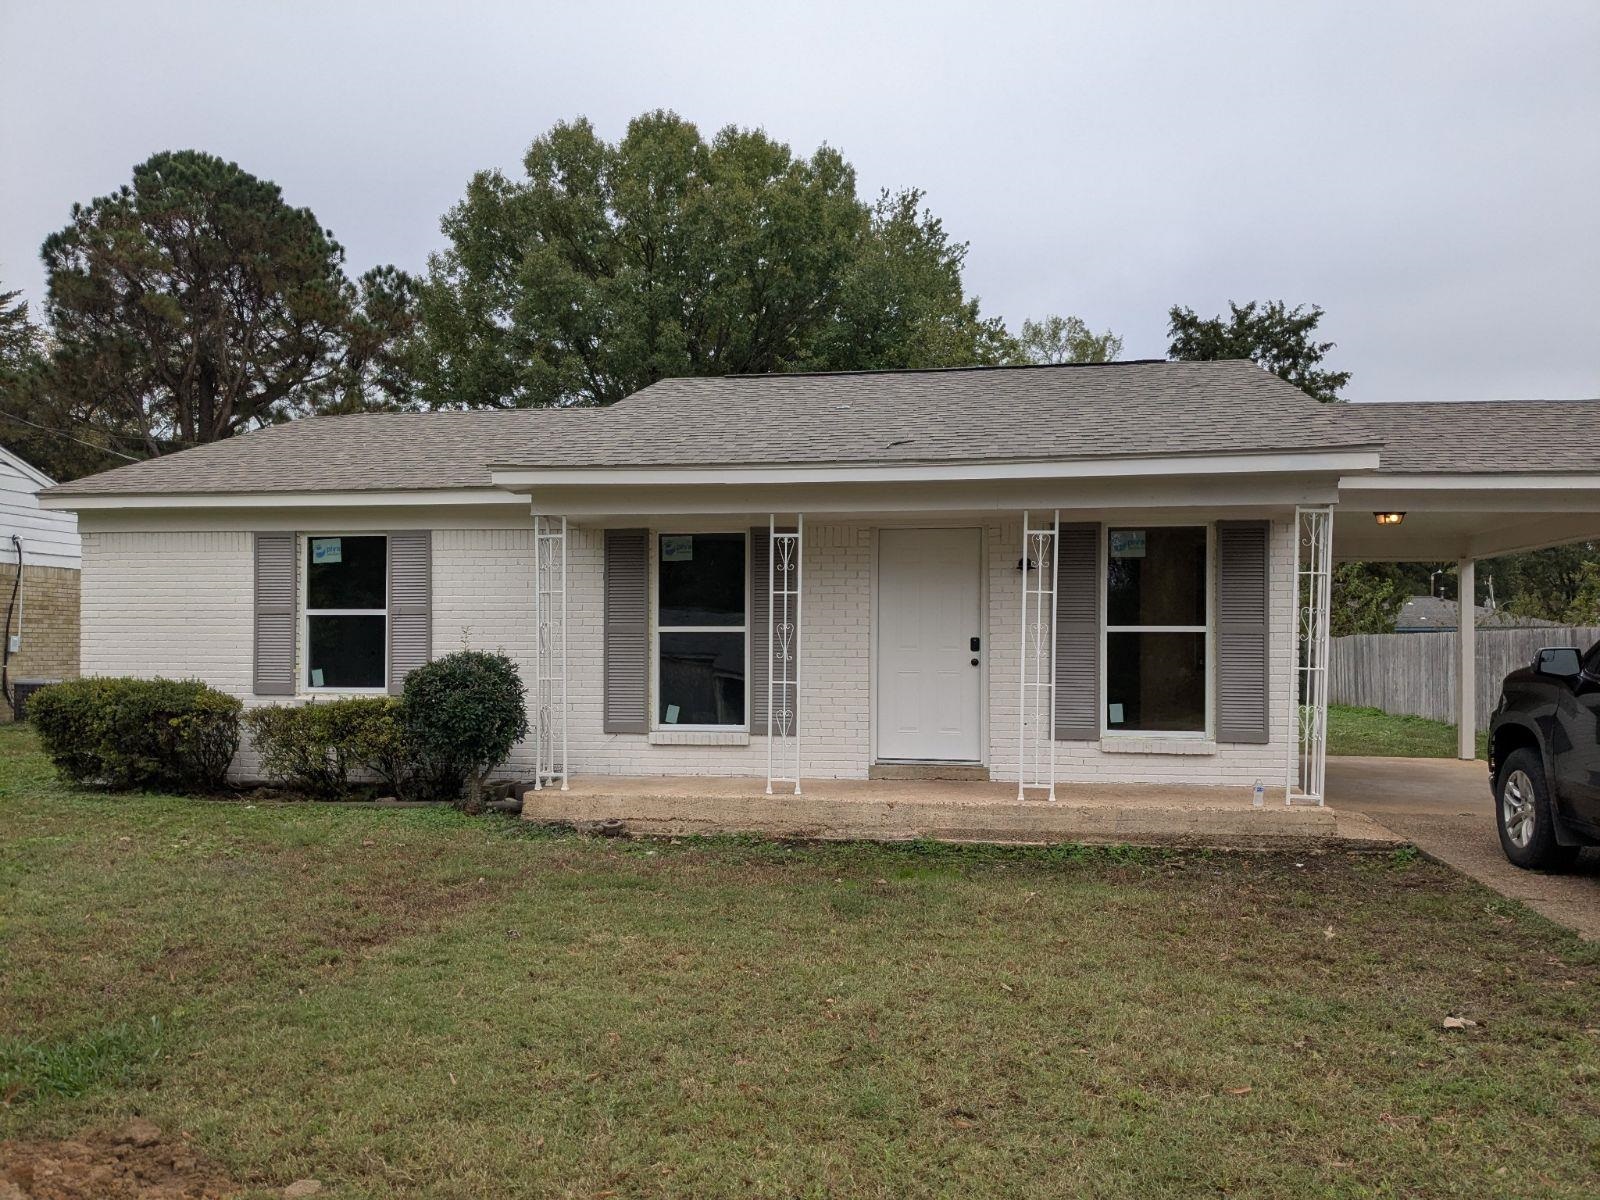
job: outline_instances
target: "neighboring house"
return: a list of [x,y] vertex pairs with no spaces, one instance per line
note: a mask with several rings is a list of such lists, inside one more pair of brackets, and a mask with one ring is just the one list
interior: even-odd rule
[[[1067,781],[1272,785],[1319,797],[1330,558],[1459,560],[1470,587],[1472,558],[1600,533],[1600,404],[1325,406],[1249,362],[1148,363],[663,380],[609,408],[367,415],[302,420],[56,487],[45,503],[79,512],[84,539],[84,671],[200,677],[254,705],[396,691],[416,664],[459,647],[504,648],[528,680],[534,731],[511,765],[527,779],[589,774],[809,777],[868,777],[880,763],[952,766],[1030,784]],[[1378,512],[1406,512],[1402,524],[1375,524]]]
[[[1459,606],[1457,601],[1423,595],[1410,597],[1397,614],[1394,629],[1395,633],[1430,632],[1455,632],[1459,623]],[[1519,616],[1505,610],[1475,605],[1475,623],[1478,628],[1520,628],[1553,627],[1558,623],[1538,618]]]
[[37,496],[54,482],[6,448],[0,446],[0,610],[5,622],[0,634],[0,655],[4,685],[0,690],[0,722],[13,720],[13,703],[19,681],[25,691],[36,683],[75,677],[79,668],[79,589],[81,556],[76,517],[71,512],[42,510]]

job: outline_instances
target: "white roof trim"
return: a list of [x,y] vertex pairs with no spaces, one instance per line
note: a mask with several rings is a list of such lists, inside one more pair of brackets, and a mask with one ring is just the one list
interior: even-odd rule
[[1560,491],[1600,489],[1600,474],[1584,473],[1518,474],[1489,472],[1476,473],[1422,474],[1384,474],[1342,478],[1339,485],[1342,491],[1396,491],[1400,490],[1437,491],[1477,490],[1487,487],[1505,490],[1549,490]]
[[54,485],[55,481],[33,466],[3,446],[0,446],[0,459],[13,466],[26,476],[34,481],[41,488],[46,488]]
[[527,498],[493,488],[457,488],[453,489],[342,491],[263,493],[92,493],[40,494],[39,501],[43,509],[77,511],[153,509],[280,509],[418,506],[429,507],[490,505],[527,507]]
[[1333,473],[1377,470],[1380,455],[1374,450],[1361,449],[1263,454],[1212,455],[1018,462],[977,462],[927,464],[741,465],[722,467],[490,467],[494,485],[506,488],[573,486],[669,486],[967,482],[1025,480],[1116,478],[1323,472]]

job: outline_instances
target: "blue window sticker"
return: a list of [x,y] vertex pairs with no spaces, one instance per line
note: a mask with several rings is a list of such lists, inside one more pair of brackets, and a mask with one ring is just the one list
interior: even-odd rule
[[1119,559],[1136,558],[1146,557],[1146,530],[1111,530],[1109,537],[1110,557]]

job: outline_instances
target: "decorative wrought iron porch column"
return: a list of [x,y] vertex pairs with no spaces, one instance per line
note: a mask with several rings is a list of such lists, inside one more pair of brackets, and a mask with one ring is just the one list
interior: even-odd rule
[[798,513],[793,531],[778,529],[775,514],[769,514],[767,669],[767,794],[773,794],[775,783],[792,783],[794,795],[801,795],[801,744],[799,703],[801,683],[802,571],[804,516]]
[[534,786],[537,791],[559,780],[561,790],[568,791],[567,615],[567,519],[535,514],[534,519],[534,623],[536,638],[534,661]]
[[1294,546],[1293,585],[1295,589],[1292,634],[1296,662],[1287,695],[1292,726],[1296,733],[1288,770],[1286,805],[1298,802],[1324,804],[1326,771],[1329,635],[1331,604],[1332,543],[1333,506],[1297,507]]
[[1029,511],[1022,514],[1021,605],[1019,635],[1018,800],[1024,799],[1027,788],[1047,790],[1047,800],[1055,801],[1056,751],[1055,729],[1057,613],[1059,511],[1054,512],[1048,528],[1033,528]]

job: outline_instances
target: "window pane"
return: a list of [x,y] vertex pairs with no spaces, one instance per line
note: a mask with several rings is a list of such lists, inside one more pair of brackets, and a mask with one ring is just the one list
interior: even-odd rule
[[1206,530],[1202,527],[1115,529],[1108,532],[1107,625],[1201,626],[1206,624]]
[[661,725],[743,725],[745,721],[745,637],[743,633],[664,633],[659,634],[660,648],[658,717]]
[[1205,728],[1205,695],[1206,691],[1205,634],[1198,633],[1111,633],[1107,635],[1107,730],[1132,730],[1202,732]]
[[386,538],[379,536],[309,537],[306,542],[307,566],[306,607],[310,609],[386,609]]
[[382,616],[308,616],[307,685],[313,687],[381,688],[385,685],[386,619]]
[[742,626],[745,622],[745,534],[661,535],[658,548],[659,609],[658,620],[660,627],[710,625]]

